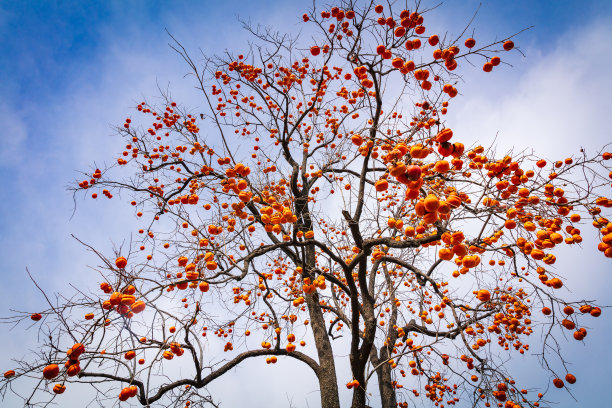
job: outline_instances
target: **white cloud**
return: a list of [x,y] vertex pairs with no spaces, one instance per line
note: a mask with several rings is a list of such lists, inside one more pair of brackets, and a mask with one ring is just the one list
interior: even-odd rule
[[[543,50],[529,48],[525,50],[527,58],[519,62],[512,61],[514,68],[500,67],[487,75],[480,71],[467,74],[460,90],[462,94],[452,106],[447,124],[456,131],[458,140],[487,145],[498,135],[496,142],[499,155],[513,147],[515,152],[532,148],[536,154],[555,160],[579,154],[579,148],[584,147],[591,157],[606,144],[612,142],[612,132],[607,124],[609,114],[612,83],[603,76],[612,62],[612,44],[604,39],[612,37],[612,28],[602,20],[580,25],[581,31],[569,31],[560,36],[557,43]],[[590,225],[582,225],[584,240],[581,247],[568,248],[557,252],[557,271],[564,277],[565,287],[561,291],[563,297],[572,300],[586,299],[604,301],[609,297],[609,287],[601,283],[609,282],[609,260],[596,250],[595,231]],[[562,349],[570,362],[569,371],[581,378],[596,378],[607,375],[604,360],[592,357],[606,354],[603,339],[611,333],[599,319],[585,319],[586,324],[592,325],[592,336],[586,339],[584,344],[573,340],[570,332],[568,342],[561,340]],[[514,358],[513,372],[525,381],[531,380],[532,386],[546,386],[550,379],[532,354],[526,358]],[[602,383],[595,380],[594,384],[583,384],[570,388],[580,404],[597,405],[598,385]],[[550,399],[562,402],[561,407],[576,406],[564,391],[552,392]],[[563,374],[565,370],[552,359],[551,364]],[[533,344],[539,344],[539,336]],[[540,352],[539,346],[533,352]]]
[[[488,75],[481,71],[469,74],[466,84],[459,90],[466,96],[460,96],[449,116],[449,124],[461,135],[471,141],[485,143],[492,140],[499,130],[498,145],[504,150],[512,146],[534,149],[537,153],[557,159],[578,153],[580,146],[590,147],[591,152],[612,140],[612,134],[605,125],[605,119],[609,113],[609,96],[612,91],[612,83],[601,78],[600,73],[612,63],[612,44],[600,40],[612,36],[612,29],[601,21],[586,26],[583,32],[569,32],[560,37],[557,44],[549,50],[526,50],[527,59],[511,68],[501,66]],[[507,69],[519,70],[519,74],[511,75],[512,81],[505,79]]]

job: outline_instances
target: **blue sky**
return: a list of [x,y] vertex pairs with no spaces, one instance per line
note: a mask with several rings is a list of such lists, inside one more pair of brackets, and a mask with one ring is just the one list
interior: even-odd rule
[[[110,126],[121,123],[143,97],[156,97],[158,86],[170,89],[175,98],[198,105],[185,65],[168,46],[167,29],[193,52],[219,53],[226,49],[240,50],[248,37],[240,28],[236,16],[277,27],[280,31],[291,31],[311,1],[164,1],[4,1],[0,3],[0,155],[0,273],[5,284],[0,288],[0,315],[7,315],[11,307],[34,311],[44,304],[25,274],[26,265],[43,286],[51,291],[65,290],[67,284],[86,285],[91,276],[87,265],[95,265],[95,259],[70,237],[70,233],[109,252],[135,225],[130,209],[113,200],[109,202],[77,200],[77,210],[73,217],[73,198],[64,188],[79,176],[77,171],[111,159],[121,145]],[[609,1],[483,1],[474,25],[476,38],[495,39],[534,25],[515,40],[527,57],[513,56],[512,65],[485,77],[481,72],[466,72],[457,107],[447,120],[456,130],[484,143],[498,133],[500,146],[530,147],[555,157],[577,152],[578,145],[593,149],[612,139],[606,125],[612,92],[608,74],[612,61],[612,6]],[[567,358],[572,362],[579,381],[573,388],[578,404],[561,391],[551,395],[561,408],[602,405],[606,395],[599,394],[612,359],[606,349],[606,337],[612,336],[612,326],[603,319],[594,322],[585,346],[569,342]],[[610,305],[612,282],[608,263],[587,244],[563,256],[575,298],[595,298]],[[478,0],[446,1],[432,15],[432,26],[446,27],[457,34],[479,6]],[[0,368],[9,364],[10,354],[25,354],[24,341],[34,348],[34,338],[24,337],[20,328],[0,334],[3,350]],[[258,366],[250,364],[238,372],[246,379]],[[303,405],[296,396],[293,403]]]

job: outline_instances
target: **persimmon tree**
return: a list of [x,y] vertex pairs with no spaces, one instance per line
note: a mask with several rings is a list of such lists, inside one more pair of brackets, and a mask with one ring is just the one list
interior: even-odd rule
[[[13,382],[29,376],[37,381],[33,393],[23,396],[26,405],[51,400],[58,402],[71,383],[87,383],[101,406],[118,399],[146,406],[181,406],[215,404],[205,387],[248,359],[260,358],[262,364],[275,364],[279,358],[294,359],[318,378],[322,407],[340,407],[338,381],[352,391],[352,406],[408,407],[411,399],[422,397],[441,407],[471,403],[475,406],[542,407],[545,396],[513,376],[505,363],[512,355],[536,353],[555,388],[570,387],[577,378],[553,367],[565,366],[558,337],[565,332],[584,342],[586,321],[602,313],[592,301],[572,299],[555,264],[557,249],[568,247],[579,253],[583,230],[597,238],[602,257],[612,258],[612,225],[609,221],[611,169],[606,145],[600,151],[550,159],[532,153],[498,152],[494,146],[465,146],[444,119],[457,98],[460,69],[482,69],[482,75],[495,75],[505,54],[514,50],[514,35],[481,44],[464,32],[458,37],[427,32],[425,20],[432,10],[349,1],[308,11],[302,18],[308,38],[290,37],[248,27],[254,43],[241,52],[193,59],[177,41],[172,46],[188,65],[204,102],[201,111],[191,110],[164,94],[160,104],[141,103],[117,130],[125,144],[113,166],[86,172],[73,191],[90,199],[118,198],[133,207],[141,223],[137,242],[106,255],[88,246],[100,259],[100,289],[50,302],[47,311],[15,315],[9,321],[42,320],[47,323],[40,353],[5,373],[1,390],[6,394]],[[352,378],[337,378],[338,349],[347,355]],[[377,383],[380,400],[372,400],[365,391]],[[112,396],[100,391],[102,386],[117,390]]]

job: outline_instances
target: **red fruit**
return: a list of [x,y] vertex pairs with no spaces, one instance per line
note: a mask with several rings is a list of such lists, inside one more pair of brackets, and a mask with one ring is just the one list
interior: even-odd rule
[[117,258],[115,263],[117,267],[117,268],[122,269],[127,265],[127,261],[125,257],[122,256]]
[[56,364],[50,364],[43,369],[43,376],[44,378],[49,380],[54,378],[58,376],[59,374],[59,366]]
[[476,297],[482,302],[486,302],[490,300],[491,296],[490,292],[488,290],[484,289],[477,291]]
[[404,61],[401,57],[397,57],[392,60],[392,66],[399,69],[400,67],[401,69],[404,65]]
[[405,176],[411,181],[415,181],[420,179],[422,174],[422,169],[420,166],[416,165],[410,165],[406,167],[406,169]]
[[453,134],[452,130],[450,128],[446,128],[441,131],[440,131],[436,137],[436,141],[441,143],[446,142],[447,142],[452,138]]
[[57,394],[61,394],[65,392],[66,386],[62,384],[55,384],[53,388],[53,392]]
[[378,180],[375,184],[375,187],[376,191],[381,192],[386,191],[388,188],[388,181],[384,179],[380,179],[382,180]]
[[452,144],[448,142],[441,142],[438,147],[438,151],[443,157],[450,156],[453,152],[453,144]]
[[146,305],[143,301],[140,300],[135,302],[131,305],[131,308],[132,312],[137,314],[138,313],[142,312],[145,309]]
[[68,349],[67,355],[69,358],[75,360],[79,358],[85,351],[85,346],[81,343],[75,343],[69,351]]

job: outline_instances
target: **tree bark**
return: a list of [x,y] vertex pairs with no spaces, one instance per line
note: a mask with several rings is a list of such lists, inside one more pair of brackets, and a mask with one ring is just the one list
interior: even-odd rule
[[382,408],[393,408],[397,407],[396,396],[391,377],[391,368],[388,363],[389,359],[389,353],[387,348],[383,346],[380,352],[380,358],[376,354],[376,350],[372,349],[371,358],[372,364],[377,367],[376,372],[379,386],[379,390]]
[[354,389],[353,394],[352,404],[351,407],[354,408],[367,408],[366,403],[365,405],[366,400],[365,389],[360,383],[360,386]]
[[335,368],[335,363],[331,343],[327,334],[324,319],[320,305],[318,296],[316,292],[311,295],[306,295],[306,302],[308,306],[310,321],[314,336],[319,362],[319,369],[317,373],[321,396],[321,408],[340,408],[337,380]]
[[[319,361],[319,369],[317,373],[321,396],[321,408],[340,408],[337,380],[334,357],[330,339],[327,333],[325,322],[317,292],[316,291],[311,294],[306,294],[305,298],[308,308],[310,320],[310,324],[312,328]],[[314,246],[307,246],[304,267],[305,272],[310,276],[310,271],[315,270],[315,259]]]

